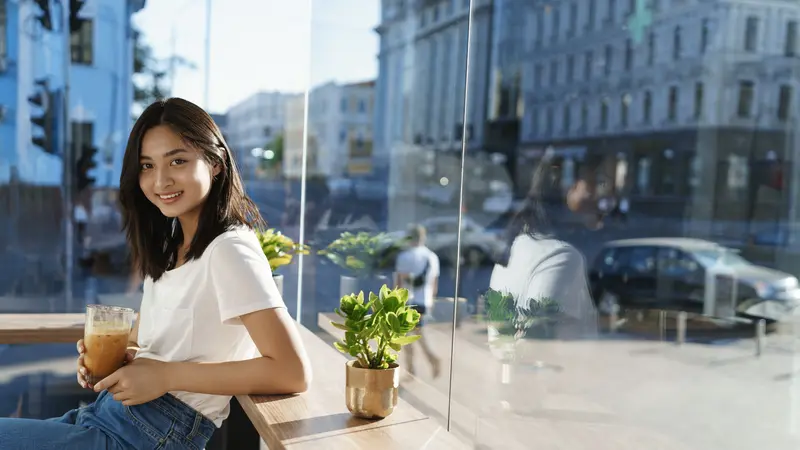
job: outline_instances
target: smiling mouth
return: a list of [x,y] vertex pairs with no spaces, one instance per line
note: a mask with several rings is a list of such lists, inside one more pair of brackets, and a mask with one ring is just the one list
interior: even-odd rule
[[184,192],[180,191],[178,192],[167,194],[158,194],[158,196],[161,200],[168,201],[176,199]]

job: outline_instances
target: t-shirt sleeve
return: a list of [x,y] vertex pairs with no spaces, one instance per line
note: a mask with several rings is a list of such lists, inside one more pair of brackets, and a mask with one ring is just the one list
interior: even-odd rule
[[236,235],[220,241],[211,251],[210,260],[210,278],[218,303],[219,311],[222,322],[226,324],[241,324],[239,317],[246,314],[265,309],[285,307],[285,304],[272,277],[272,273],[268,261],[263,253],[254,243],[250,243],[240,236]]

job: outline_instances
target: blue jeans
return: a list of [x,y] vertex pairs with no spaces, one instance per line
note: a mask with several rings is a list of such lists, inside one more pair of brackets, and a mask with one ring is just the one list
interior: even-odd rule
[[127,407],[116,401],[107,391],[103,391],[92,404],[67,412],[63,417],[45,420],[0,418],[0,450],[79,450],[126,449],[145,450],[149,449],[180,450],[187,449],[202,450],[216,429],[215,425],[201,414],[171,395],[167,394],[148,403]]

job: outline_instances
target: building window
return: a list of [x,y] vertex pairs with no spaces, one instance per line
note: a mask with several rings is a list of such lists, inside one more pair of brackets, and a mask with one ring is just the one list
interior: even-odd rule
[[567,36],[571,37],[575,36],[577,27],[578,11],[578,7],[576,2],[572,2],[569,7],[569,27],[567,31]]
[[751,116],[754,97],[754,82],[747,80],[739,82],[739,93],[737,109],[737,115],[741,118],[747,118]]
[[93,21],[85,18],[78,29],[71,31],[70,41],[71,43],[71,60],[73,64],[89,65],[93,65]]
[[796,55],[797,51],[798,26],[798,22],[793,20],[787,23],[785,40],[784,51],[785,56],[792,57]]
[[574,81],[574,55],[569,55],[567,58],[567,65],[566,74],[567,82],[571,82]]
[[608,126],[608,121],[609,111],[608,100],[604,98],[601,102],[600,121],[600,130],[606,130]]
[[2,1],[0,4],[0,59],[6,59],[8,52],[8,28],[7,5],[8,2]]
[[661,5],[661,1],[659,0],[650,0],[649,3],[650,3],[650,7],[653,12],[656,12],[660,10]]
[[435,5],[433,8],[433,19],[432,19],[434,24],[438,22],[440,17],[439,5]]
[[623,128],[627,128],[629,123],[629,108],[631,100],[631,95],[626,93],[621,97],[620,112],[620,118],[621,124]]
[[537,64],[535,67],[534,72],[534,86],[538,88],[542,87],[543,79],[543,74],[544,68],[541,64]]
[[571,127],[571,108],[569,104],[564,106],[563,113],[562,121],[563,125],[563,134],[569,134]]
[[588,119],[588,112],[589,114],[587,102],[583,101],[581,105],[580,116],[580,128],[583,132],[587,131]]
[[703,115],[704,92],[704,87],[703,83],[696,83],[695,87],[694,106],[694,115],[695,119],[699,119]]
[[702,19],[701,29],[700,52],[705,53],[708,47],[709,35],[710,30],[709,19]]
[[586,52],[584,62],[584,80],[590,80],[592,76],[593,58],[593,53],[591,50]]
[[628,9],[627,14],[630,16],[634,15],[636,10],[636,6],[637,0],[628,0]]
[[558,5],[552,7],[552,25],[551,38],[551,42],[555,42],[558,40],[560,29],[560,9]]
[[652,66],[654,64],[655,58],[656,43],[655,38],[655,33],[651,32],[648,36],[647,53],[647,62],[648,66]]
[[616,13],[616,0],[608,0],[607,6],[608,6],[607,10],[606,23],[610,25],[614,23],[614,21]]
[[629,71],[632,69],[634,52],[633,46],[632,39],[628,38],[626,41],[625,50],[625,71]]
[[536,12],[536,24],[535,45],[539,47],[542,43],[544,38],[544,22],[545,10],[541,9]]
[[587,17],[586,30],[590,30],[594,28],[596,19],[596,0],[589,0],[588,13]]
[[554,86],[557,84],[558,80],[558,62],[557,60],[553,60],[550,64],[550,83],[549,81],[550,86]]
[[673,60],[678,60],[681,58],[682,48],[682,43],[681,36],[682,30],[680,26],[676,26],[673,33]]
[[669,88],[668,103],[668,112],[667,117],[669,121],[673,122],[677,120],[678,112],[678,103],[679,98],[678,93],[678,89],[676,86],[672,86]]
[[366,102],[362,99],[358,101],[358,112],[361,113],[365,113],[366,111]]
[[548,107],[546,113],[545,132],[547,136],[551,136],[553,133],[554,114],[553,109],[552,107]]
[[610,44],[605,47],[605,59],[604,72],[606,76],[610,75],[612,69],[613,61],[613,48]]
[[340,111],[343,112],[347,112],[348,108],[348,102],[346,98],[342,98],[340,102]]
[[789,119],[791,113],[793,90],[791,86],[787,85],[781,85],[780,88],[779,95],[778,112],[777,110],[778,117],[781,121],[785,121]]
[[753,16],[749,16],[746,20],[746,24],[744,40],[744,47],[745,51],[750,52],[755,52],[757,44],[757,37],[759,21],[757,17]]
[[643,121],[647,124],[651,123],[652,111],[652,94],[649,90],[644,93],[643,104]]

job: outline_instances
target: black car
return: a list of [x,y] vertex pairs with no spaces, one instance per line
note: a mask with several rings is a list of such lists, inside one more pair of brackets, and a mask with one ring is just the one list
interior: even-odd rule
[[589,270],[589,281],[595,303],[603,314],[626,309],[661,309],[685,311],[721,318],[731,318],[735,316],[776,320],[793,313],[800,302],[800,288],[796,276],[751,263],[740,256],[734,250],[709,241],[684,238],[647,238],[612,241],[605,243]]

